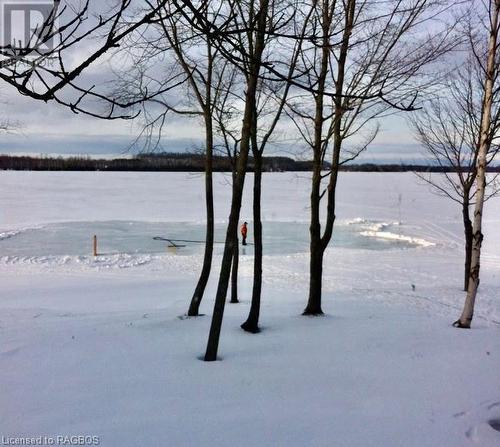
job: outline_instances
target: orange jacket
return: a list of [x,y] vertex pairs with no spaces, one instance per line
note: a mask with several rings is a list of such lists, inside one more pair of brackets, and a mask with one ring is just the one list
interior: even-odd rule
[[244,224],[243,224],[240,229],[241,233],[242,236],[245,237],[247,236],[247,226]]

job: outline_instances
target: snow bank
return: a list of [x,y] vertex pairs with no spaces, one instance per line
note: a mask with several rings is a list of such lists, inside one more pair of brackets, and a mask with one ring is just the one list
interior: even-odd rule
[[0,232],[0,240],[7,239],[16,235],[20,233],[19,229],[18,231],[10,231]]
[[363,231],[360,233],[362,236],[379,238],[398,241],[407,242],[414,245],[418,245],[426,247],[435,246],[436,244],[427,240],[419,238],[409,236],[405,236],[401,234],[397,234],[385,231],[378,231],[375,230],[371,231]]

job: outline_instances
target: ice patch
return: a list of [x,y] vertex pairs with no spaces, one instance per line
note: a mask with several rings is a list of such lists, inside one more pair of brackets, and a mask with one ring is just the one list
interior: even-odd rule
[[[34,264],[45,263],[64,264],[66,256],[84,256],[92,254],[92,236],[97,234],[99,259],[115,259],[120,254],[127,265],[136,259],[147,259],[148,255],[174,254],[181,255],[203,255],[206,225],[189,222],[170,222],[166,223],[131,221],[83,221],[46,224],[40,229],[33,228],[20,234],[0,241],[1,253],[4,257],[0,262]],[[298,253],[307,253],[309,249],[309,231],[308,224],[295,222],[263,222],[265,255],[286,255]],[[410,249],[416,243],[403,239],[389,241],[363,237],[360,231],[372,231],[379,232],[391,229],[392,223],[363,220],[364,224],[348,226],[340,224],[335,228],[331,246],[355,249],[382,250],[401,247],[406,243]],[[222,254],[224,245],[226,225],[216,224],[214,254]],[[167,239],[189,241],[182,244],[184,246],[172,254],[166,241],[157,240],[159,236]],[[240,255],[253,255],[253,245],[241,248]],[[250,226],[250,243],[252,243],[252,226]]]

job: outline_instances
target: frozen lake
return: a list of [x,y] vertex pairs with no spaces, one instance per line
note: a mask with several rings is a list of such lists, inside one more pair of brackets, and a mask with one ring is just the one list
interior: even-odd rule
[[[1,173],[0,186],[0,257],[83,256],[92,254],[92,235],[98,236],[98,251],[102,254],[161,254],[167,252],[167,243],[152,239],[157,236],[173,239],[205,241],[203,176],[184,173],[10,172]],[[455,246],[463,244],[459,207],[444,198],[434,195],[411,174],[348,173],[340,177],[337,211],[332,247],[373,250],[408,249],[433,245]],[[309,239],[308,228],[310,179],[306,173],[278,173],[263,175],[263,213],[265,256],[308,252]],[[214,178],[216,241],[223,242],[230,198],[229,176],[217,173]],[[252,243],[252,175],[248,175],[240,219],[249,221],[249,238]],[[491,253],[496,244],[497,213],[485,215],[485,250]],[[204,243],[187,243],[175,253],[181,255],[196,255],[203,253]],[[250,244],[240,253],[252,255],[254,250]],[[223,244],[215,244],[215,254],[220,254]],[[498,208],[496,201],[490,203]]]
[[[472,331],[459,331],[451,326],[463,307],[463,233],[459,206],[432,193],[411,174],[341,173],[333,243],[325,253],[323,288],[325,318],[300,318],[308,296],[308,231],[310,177],[306,174],[264,174],[263,194],[264,248],[261,320],[263,331],[255,337],[239,329],[248,314],[253,284],[253,246],[242,248],[238,280],[240,304],[227,305],[221,335],[221,361],[208,365],[197,360],[205,349],[217,284],[222,245],[216,244],[213,269],[200,310],[207,318],[183,319],[203,262],[203,244],[188,244],[175,252],[167,250],[167,242],[152,240],[156,236],[204,241],[205,213],[202,176],[184,173],[0,172],[0,337],[0,380],[4,405],[0,407],[0,431],[2,435],[96,434],[103,446],[172,445],[181,447],[278,446],[433,446],[500,445],[499,434],[488,421],[500,419],[499,371],[500,285],[500,200],[491,200],[486,207],[481,280]],[[216,241],[223,241],[231,192],[228,175],[216,174],[215,181]],[[252,243],[252,178],[249,174],[240,220],[249,222],[249,238]],[[100,257],[92,257],[92,235],[98,235]],[[314,369],[314,381],[305,380]]]

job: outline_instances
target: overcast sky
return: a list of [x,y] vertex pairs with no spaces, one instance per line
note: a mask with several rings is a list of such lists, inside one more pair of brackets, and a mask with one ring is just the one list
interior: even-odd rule
[[[2,118],[16,124],[16,128],[0,139],[0,154],[47,154],[105,156],[119,156],[125,154],[137,153],[141,147],[129,148],[140,132],[139,123],[129,120],[104,121],[81,114],[77,115],[65,108],[53,103],[48,104],[19,95],[15,90],[4,86],[1,92],[4,114]],[[403,117],[391,117],[381,121],[381,130],[369,150],[359,159],[365,161],[396,162],[411,162],[422,161],[424,155],[418,144],[414,139]],[[202,146],[202,135],[199,123],[195,120],[177,118],[167,124],[162,141],[162,147],[168,151],[191,151]],[[287,144],[287,148],[277,148],[273,152],[286,155],[298,154],[302,157],[307,156],[302,147]]]

